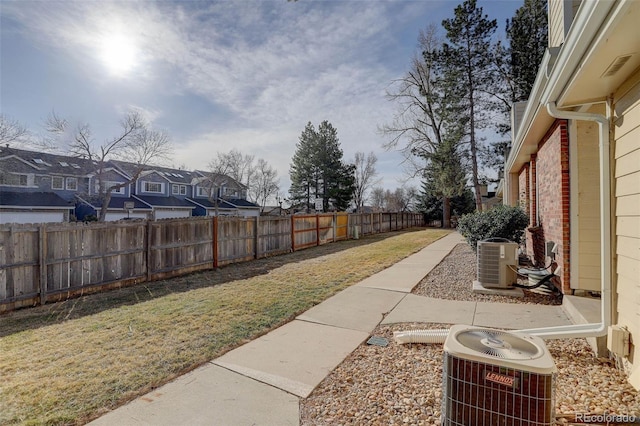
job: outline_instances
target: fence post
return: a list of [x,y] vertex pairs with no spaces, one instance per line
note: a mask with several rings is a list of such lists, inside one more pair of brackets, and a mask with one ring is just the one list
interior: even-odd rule
[[338,214],[339,213],[335,212],[333,214],[333,240],[334,244],[336,242],[337,226],[337,220]]
[[151,280],[151,272],[152,266],[151,268],[152,256],[152,221],[148,217],[147,221],[146,232],[147,232],[146,239],[146,280],[149,281]]
[[319,218],[319,214],[316,213],[316,246],[319,246],[320,244],[320,231]]
[[214,216],[213,217],[212,241],[213,257],[213,268],[216,269],[218,268],[218,215]]
[[259,237],[258,232],[259,234],[259,216],[255,216],[254,229],[254,258],[257,259],[259,258],[259,254],[258,249],[259,251]]
[[46,249],[46,224],[39,225],[39,287],[40,305],[44,305],[46,303],[47,291],[47,269],[46,260],[47,256]]
[[291,251],[294,252],[295,252],[295,224],[294,215],[292,214],[290,215],[291,227]]

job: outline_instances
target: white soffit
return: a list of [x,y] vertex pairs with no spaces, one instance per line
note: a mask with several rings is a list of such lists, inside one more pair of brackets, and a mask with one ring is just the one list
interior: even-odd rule
[[597,38],[579,63],[558,103],[558,107],[567,107],[584,104],[604,99],[611,94],[640,66],[640,2],[632,0],[622,2],[613,10],[611,15],[600,30]]

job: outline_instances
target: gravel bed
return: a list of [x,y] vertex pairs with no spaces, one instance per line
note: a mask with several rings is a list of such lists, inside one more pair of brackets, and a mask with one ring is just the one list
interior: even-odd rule
[[[521,298],[502,296],[477,294],[472,292],[472,283],[476,276],[476,268],[477,264],[476,255],[466,243],[458,244],[446,258],[414,288],[413,293],[418,295],[449,300],[495,302],[509,303],[558,305],[562,303],[561,296],[556,296],[536,291],[523,290],[525,296]],[[519,284],[528,285],[527,279],[518,279]]]
[[[403,330],[449,328],[449,324],[404,323],[376,327],[372,335],[388,338],[389,344],[385,347],[363,344],[348,356],[300,405],[300,425],[393,425],[400,424],[423,425],[440,425],[442,389],[442,370],[443,354],[442,345],[410,344],[400,345],[393,340],[393,332]],[[624,375],[608,359],[596,358],[584,339],[548,340],[547,345],[558,369],[555,392],[557,424],[572,424],[575,415],[607,413],[640,417],[640,394],[629,385]],[[475,257],[472,251],[460,244],[452,253],[426,277],[414,292],[423,295],[460,300],[476,300],[517,303],[558,303],[545,296],[533,294],[519,300],[504,300],[509,298],[472,294],[469,288],[475,274]]]

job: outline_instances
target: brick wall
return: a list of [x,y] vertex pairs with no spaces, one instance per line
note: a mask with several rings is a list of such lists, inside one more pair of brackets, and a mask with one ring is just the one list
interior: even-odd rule
[[[538,210],[538,222],[534,224],[533,232],[527,232],[528,251],[532,250],[537,261],[544,260],[545,242],[550,241],[557,243],[559,249],[556,259],[557,266],[561,268],[559,283],[564,293],[570,291],[569,282],[570,277],[569,258],[569,217],[569,143],[567,125],[566,120],[558,120],[539,144],[535,162],[535,178],[538,184],[536,189],[532,184],[532,201],[537,202]],[[531,217],[535,216],[535,209],[531,209],[533,213]]]
[[[519,205],[529,217],[529,223],[527,228],[532,228],[535,215],[531,214],[532,210],[531,197],[532,193],[531,176],[530,171],[531,163],[527,163],[521,169],[518,177],[519,181]],[[534,252],[531,237],[531,235],[528,231],[525,235],[525,243],[526,253],[532,260],[534,257]]]
[[529,164],[525,164],[522,168],[519,173],[519,206],[525,211],[528,216],[530,215],[530,200],[529,196],[530,192],[529,179]]

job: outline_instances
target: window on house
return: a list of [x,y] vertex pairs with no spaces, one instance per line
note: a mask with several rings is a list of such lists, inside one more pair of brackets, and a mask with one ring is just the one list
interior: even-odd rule
[[198,187],[197,194],[201,197],[209,197],[210,192],[209,191],[207,188],[203,187]]
[[172,184],[172,193],[175,194],[179,194],[180,189],[179,186],[174,184],[173,186]]
[[180,188],[180,195],[186,195],[187,193],[187,187],[185,185],[181,185]]
[[[77,164],[73,163],[70,165],[74,168],[78,169],[81,167]],[[95,161],[94,164],[96,164]]]
[[68,167],[69,165],[68,163],[64,162],[63,163],[62,161],[58,163],[63,167]]
[[66,188],[67,190],[76,191],[77,189],[77,178],[73,177],[67,177],[66,180]]
[[4,173],[0,173],[0,184],[4,185],[13,186],[28,186],[28,175],[24,174]]
[[32,160],[37,164],[46,164],[43,160],[39,158],[36,158]]
[[163,184],[161,183],[153,182],[149,182],[145,181],[143,184],[144,192],[155,193],[163,193]]
[[[105,181],[104,184],[104,189],[109,188],[113,186],[122,184],[122,182],[110,181]],[[125,187],[119,187],[121,188],[113,189],[111,190],[111,194],[119,194],[124,195],[125,193]],[[95,188],[96,193],[99,193],[100,189],[100,187],[98,183],[96,183]]]
[[63,190],[64,188],[64,178],[59,176],[53,176],[51,180],[51,188],[55,190]]

